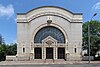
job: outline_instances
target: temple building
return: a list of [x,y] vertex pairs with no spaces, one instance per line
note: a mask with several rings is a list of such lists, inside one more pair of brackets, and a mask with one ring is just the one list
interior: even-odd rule
[[17,56],[17,60],[39,60],[37,59],[46,60],[50,59],[53,60],[57,60],[62,59],[66,61],[73,60],[82,60],[81,54],[82,50],[82,18],[82,13],[74,13],[70,11],[60,7],[54,6],[43,6],[31,10],[25,13],[17,13]]

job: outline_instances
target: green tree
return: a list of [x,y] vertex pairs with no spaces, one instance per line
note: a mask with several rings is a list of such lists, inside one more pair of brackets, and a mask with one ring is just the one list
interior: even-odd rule
[[4,40],[0,34],[0,61],[4,61],[6,57],[6,55],[16,55],[17,51],[17,44],[15,43],[11,43],[10,45],[6,45],[4,41]]
[[88,49],[88,25],[90,25],[90,36],[91,50],[91,55],[95,56],[93,55],[95,55],[97,51],[100,51],[100,21],[93,20],[93,21],[88,22],[90,21],[83,23],[83,49]]
[[17,51],[17,44],[15,43],[11,43],[11,44],[6,46],[7,50],[6,54],[9,55],[16,55]]
[[1,35],[0,36],[0,61],[5,60],[6,52],[6,46]]
[[3,40],[1,33],[0,36],[0,44],[3,44],[4,42],[4,38]]

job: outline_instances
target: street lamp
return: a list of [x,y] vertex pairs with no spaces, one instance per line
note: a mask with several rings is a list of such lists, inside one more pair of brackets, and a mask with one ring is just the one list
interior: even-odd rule
[[97,15],[97,13],[94,13],[93,16],[92,16],[90,21],[92,21],[93,17]]
[[[89,52],[89,56],[88,60],[89,58],[89,64],[91,59],[90,58],[90,49],[91,51],[90,45],[91,47],[90,40],[90,25],[88,25],[88,40]],[[97,15],[97,13],[94,13],[90,21],[91,22],[93,17]]]

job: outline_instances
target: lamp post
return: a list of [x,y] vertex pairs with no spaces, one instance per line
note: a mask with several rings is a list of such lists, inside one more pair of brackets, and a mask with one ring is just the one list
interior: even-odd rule
[[[89,52],[89,59],[88,57],[89,61],[88,63],[90,63],[91,59],[90,58],[90,52],[91,48],[89,47],[91,47],[90,40],[90,25],[88,25],[88,40]],[[94,13],[90,21],[91,22],[93,17],[97,15],[97,13]]]

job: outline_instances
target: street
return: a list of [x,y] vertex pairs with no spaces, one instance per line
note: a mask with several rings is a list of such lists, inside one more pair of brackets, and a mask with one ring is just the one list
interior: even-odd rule
[[26,65],[0,65],[0,67],[100,67],[100,64],[28,64]]

